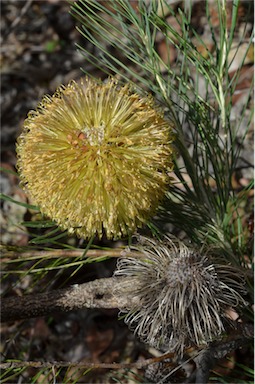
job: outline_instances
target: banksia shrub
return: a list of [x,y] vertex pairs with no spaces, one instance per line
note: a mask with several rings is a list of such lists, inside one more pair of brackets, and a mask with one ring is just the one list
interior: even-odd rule
[[115,277],[126,277],[116,294],[126,298],[130,305],[126,310],[125,321],[137,334],[142,340],[159,349],[175,352],[182,356],[184,348],[192,346],[206,346],[209,342],[217,339],[225,330],[226,324],[233,325],[233,321],[228,318],[227,310],[246,304],[241,294],[245,293],[243,275],[231,266],[214,263],[203,251],[197,251],[189,248],[179,241],[168,237],[161,241],[140,237],[140,242],[125,251],[126,255],[118,261]]
[[105,233],[108,238],[115,238],[132,232],[138,227],[142,226],[156,211],[168,188],[169,178],[168,173],[172,166],[171,127],[155,104],[150,96],[142,97],[133,91],[129,85],[119,86],[116,80],[110,79],[104,84],[83,77],[79,82],[72,81],[65,87],[60,87],[52,97],[46,95],[35,111],[29,113],[17,143],[18,168],[23,186],[28,192],[34,202],[39,205],[42,213],[55,220],[60,227],[81,237],[89,237],[96,234],[100,237]]

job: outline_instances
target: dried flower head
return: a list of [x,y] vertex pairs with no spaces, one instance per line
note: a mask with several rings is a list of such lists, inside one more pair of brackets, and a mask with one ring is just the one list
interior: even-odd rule
[[17,145],[18,167],[23,187],[28,191],[31,197],[40,207],[42,212],[57,222],[61,227],[84,237],[89,237],[97,233],[101,237],[104,232],[108,238],[115,238],[133,231],[147,221],[150,216],[154,214],[167,189],[169,180],[168,172],[172,166],[171,127],[156,107],[151,97],[141,97],[128,86],[119,86],[114,78],[103,84],[83,77],[77,84],[74,80],[66,86],[60,87],[52,97],[46,95],[36,110],[29,113]]
[[130,306],[126,308],[127,314],[124,319],[142,340],[157,348],[175,352],[182,355],[184,347],[206,345],[211,341],[216,339],[225,331],[225,326],[229,321],[226,311],[229,307],[235,307],[246,303],[240,294],[245,293],[243,276],[233,268],[227,265],[214,264],[203,252],[194,251],[175,239],[168,237],[161,241],[140,237],[140,241],[137,245],[127,249],[125,257],[118,260],[115,276],[125,277],[116,294],[126,298]]

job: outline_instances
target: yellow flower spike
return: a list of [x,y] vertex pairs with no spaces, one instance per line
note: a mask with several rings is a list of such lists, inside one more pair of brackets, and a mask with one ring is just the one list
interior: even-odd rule
[[167,190],[169,181],[168,173],[172,167],[172,127],[163,117],[150,96],[142,97],[133,91],[129,85],[120,86],[115,79],[110,79],[104,84],[84,77],[77,84],[74,80],[65,87],[61,86],[52,97],[46,95],[35,111],[30,111],[24,123],[23,131],[17,141],[17,166],[21,179],[21,185],[26,189],[33,200],[40,206],[42,213],[55,220],[60,227],[78,236],[87,238],[97,234],[100,238],[104,233],[109,238],[116,238],[133,232],[137,227],[141,227],[156,211]]

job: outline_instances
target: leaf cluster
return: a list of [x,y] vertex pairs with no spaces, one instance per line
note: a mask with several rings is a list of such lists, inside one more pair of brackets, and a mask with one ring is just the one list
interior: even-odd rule
[[[229,255],[234,252],[243,264],[242,256],[246,251],[245,246],[248,234],[243,218],[239,214],[239,208],[253,186],[252,182],[242,192],[242,196],[236,196],[232,183],[235,171],[239,163],[240,149],[244,141],[252,119],[252,115],[250,102],[253,88],[251,84],[240,114],[232,121],[233,100],[243,66],[252,48],[252,33],[247,30],[248,24],[244,27],[241,35],[237,39],[238,0],[233,1],[231,11],[226,1],[216,0],[219,22],[218,27],[212,23],[209,2],[204,3],[211,44],[210,49],[192,24],[193,7],[191,3],[186,3],[182,9],[180,4],[175,7],[166,1],[139,1],[137,8],[131,2],[124,0],[97,2],[86,0],[79,0],[71,6],[72,14],[81,22],[78,31],[85,37],[86,47],[78,46],[86,61],[107,75],[114,75],[124,82],[132,82],[140,92],[150,92],[164,110],[166,118],[174,123],[176,134],[176,155],[173,181],[169,189],[168,197],[153,223],[161,232],[170,223],[179,229],[184,231],[193,242],[217,244]],[[163,60],[158,51],[158,38],[164,41],[167,57]],[[241,57],[234,75],[230,76],[231,66],[235,57]],[[175,22],[173,26],[168,21],[170,16]],[[178,56],[173,60],[173,47]],[[95,48],[91,53],[90,44]],[[241,51],[245,43],[246,49]],[[84,72],[88,73],[84,65]]]

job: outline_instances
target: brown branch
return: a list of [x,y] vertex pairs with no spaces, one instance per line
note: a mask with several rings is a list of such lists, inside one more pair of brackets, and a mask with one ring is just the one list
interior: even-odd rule
[[58,312],[65,312],[85,308],[117,308],[122,309],[127,305],[126,298],[118,298],[114,297],[114,292],[124,279],[105,278],[78,285],[74,285],[67,288],[43,293],[26,295],[22,297],[13,297],[3,298],[1,302],[1,321],[4,322],[49,315]]
[[[43,258],[45,259],[48,258],[52,259],[53,258],[73,258],[82,257],[84,253],[85,249],[77,249],[73,250],[65,249],[57,249],[44,251],[42,250],[24,251],[18,252],[20,251],[12,251],[7,248],[9,247],[1,246],[0,247],[3,253],[2,262],[10,263],[31,260]],[[122,247],[109,250],[92,250],[90,249],[86,252],[85,257],[97,258],[102,257],[120,257],[123,251]]]
[[[4,245],[0,245],[0,249],[2,253],[1,262],[8,264],[23,261],[42,259],[65,258],[78,258],[84,256],[86,258],[95,258],[108,257],[115,258],[122,257],[124,248],[105,249],[91,249],[87,250],[86,254],[84,255],[85,249],[73,249],[75,250],[65,249],[42,250],[22,251],[16,251],[10,250],[10,247]],[[132,257],[144,257],[144,253],[136,252],[132,254]]]
[[[89,369],[124,369],[124,368],[128,369],[135,368],[140,369],[149,365],[155,363],[162,361],[168,358],[173,358],[175,353],[168,353],[158,357],[154,357],[149,359],[143,360],[138,361],[133,363],[101,363],[77,362],[77,363],[62,361],[45,362],[37,361],[14,361],[4,363],[0,363],[0,369],[20,368],[24,367],[43,368],[50,368],[54,367],[58,368],[67,367],[71,367]],[[175,365],[175,363],[172,364]]]

